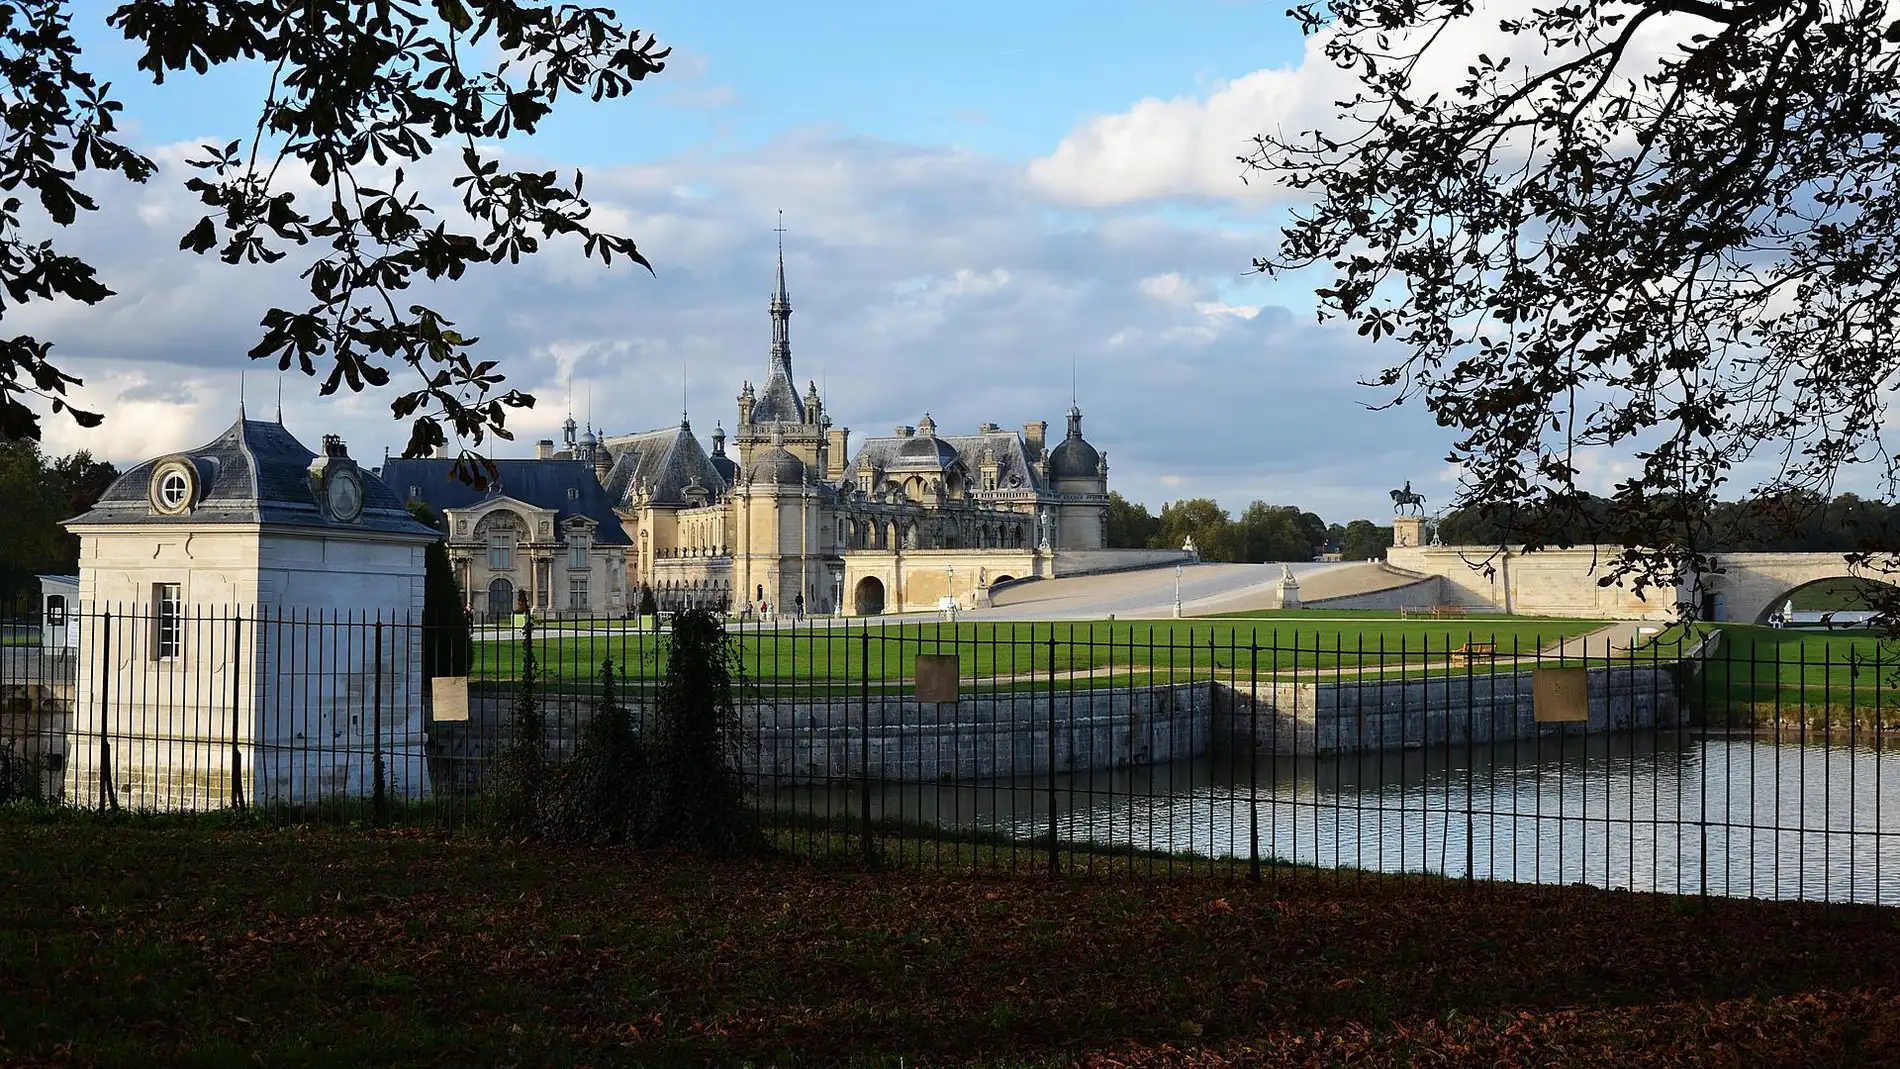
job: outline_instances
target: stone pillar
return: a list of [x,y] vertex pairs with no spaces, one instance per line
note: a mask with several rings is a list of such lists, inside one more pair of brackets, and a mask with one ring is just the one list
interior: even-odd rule
[[1274,591],[1274,608],[1283,609],[1296,609],[1301,607],[1299,587],[1288,566],[1283,564],[1283,574]]
[[1395,516],[1393,526],[1395,548],[1409,548],[1423,546],[1424,518],[1419,516]]

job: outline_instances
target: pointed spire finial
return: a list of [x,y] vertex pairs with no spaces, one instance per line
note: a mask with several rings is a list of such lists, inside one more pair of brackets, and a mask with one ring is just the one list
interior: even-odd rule
[[283,423],[282,392],[282,377],[280,373],[276,383],[277,387],[276,420],[281,427]]
[[239,411],[239,421],[245,420],[245,373],[240,370],[240,388]]

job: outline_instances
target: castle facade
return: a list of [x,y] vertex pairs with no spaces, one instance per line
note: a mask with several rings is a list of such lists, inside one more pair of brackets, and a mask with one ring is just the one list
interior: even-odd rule
[[861,615],[983,605],[998,583],[1055,575],[1057,551],[1105,547],[1108,461],[1082,435],[1082,412],[1071,405],[1064,438],[1050,445],[1045,422],[1026,423],[1020,433],[985,422],[969,434],[942,433],[929,415],[886,436],[866,438],[852,455],[850,429],[835,425],[814,382],[800,395],[793,374],[789,324],[791,313],[781,249],[776,287],[769,304],[773,338],[764,380],[742,384],[732,436],[717,424],[707,452],[684,416],[676,428],[600,438],[567,420],[562,444],[540,441],[535,460],[502,462],[496,485],[479,495],[449,480],[452,460],[387,460],[382,479],[447,516],[450,553],[472,608],[489,616],[511,612],[522,600],[546,615],[618,615],[633,610],[641,586],[649,586],[663,608],[709,605],[754,612]]

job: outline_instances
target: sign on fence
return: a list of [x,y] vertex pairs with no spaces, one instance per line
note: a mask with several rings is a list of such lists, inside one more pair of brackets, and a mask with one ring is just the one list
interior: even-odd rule
[[1533,670],[1534,720],[1539,723],[1560,722],[1588,722],[1588,669],[1581,667],[1539,668]]
[[915,660],[914,673],[916,682],[915,697],[921,703],[955,703],[958,699],[960,664],[959,657],[952,655],[918,655]]
[[437,722],[465,722],[469,720],[468,677],[431,677],[431,690],[433,697],[433,720]]

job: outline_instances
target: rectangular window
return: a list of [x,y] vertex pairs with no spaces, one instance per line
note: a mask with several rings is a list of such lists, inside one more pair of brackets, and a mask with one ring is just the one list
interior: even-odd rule
[[569,609],[575,611],[584,611],[589,609],[589,585],[587,580],[583,578],[570,580],[570,592]]
[[153,586],[154,613],[153,632],[153,655],[155,659],[174,659],[180,657],[182,650],[182,594],[181,583],[160,583]]
[[588,560],[589,544],[586,535],[576,535],[570,537],[569,546],[569,569],[584,570],[588,568]]
[[512,568],[513,543],[511,537],[506,535],[491,535],[488,540],[489,570],[494,571],[506,571]]

